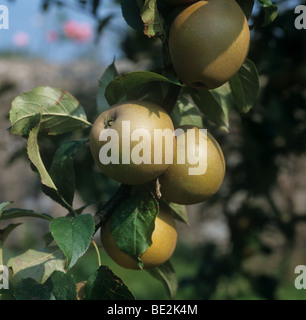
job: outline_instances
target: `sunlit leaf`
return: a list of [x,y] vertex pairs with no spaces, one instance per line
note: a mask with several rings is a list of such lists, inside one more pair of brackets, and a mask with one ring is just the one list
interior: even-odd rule
[[61,134],[83,128],[90,127],[91,123],[88,122],[84,111],[78,100],[67,91],[55,88],[47,87],[39,87],[31,91],[19,95],[13,100],[10,115],[11,128],[9,129],[12,134],[28,135],[31,130],[39,124],[40,131],[44,131],[51,135]]
[[258,1],[260,5],[263,9],[264,13],[264,20],[262,24],[262,26],[266,26],[273,22],[276,18],[278,14],[278,6],[274,4],[269,0],[258,0]]
[[163,26],[164,22],[163,19],[159,13],[157,6],[157,0],[145,0],[141,13],[142,20],[144,24],[144,33],[149,37],[166,37],[165,32]]
[[38,283],[42,283],[51,275],[54,270],[65,271],[66,260],[60,249],[57,247],[49,247],[41,251],[30,249],[24,253],[10,259],[7,264],[8,267],[12,267],[14,277],[13,278],[14,285],[22,280],[22,279],[31,278],[38,282]]
[[83,256],[89,247],[95,228],[94,221],[91,214],[85,214],[74,217],[60,217],[53,220],[50,224],[50,230],[52,234],[54,239],[67,258],[68,260],[68,268],[71,268],[81,256]]

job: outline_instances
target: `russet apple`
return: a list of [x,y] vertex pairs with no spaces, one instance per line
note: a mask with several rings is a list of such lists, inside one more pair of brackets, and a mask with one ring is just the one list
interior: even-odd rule
[[169,37],[169,49],[172,62],[175,71],[181,82],[187,86],[206,89],[211,89],[219,87],[229,80],[239,70],[246,58],[248,53],[250,40],[250,34],[248,24],[244,13],[235,0],[211,0],[209,1],[199,1],[189,6],[179,13],[171,25]]
[[[134,185],[143,184],[154,179],[163,173],[172,161],[171,160],[172,149],[167,146],[167,142],[173,145],[175,142],[173,122],[165,110],[153,103],[144,101],[128,101],[114,106],[100,114],[96,120],[91,130],[89,140],[91,152],[96,163],[103,173],[109,177],[119,182],[130,185]],[[159,134],[160,139],[157,140],[156,132],[168,132],[169,140]]]
[[[221,186],[225,175],[225,161],[223,153],[218,143],[210,133],[205,134],[197,127],[185,125],[180,127],[184,133],[177,136],[176,149],[174,153],[174,162],[159,178],[161,196],[168,201],[179,204],[188,205],[198,203],[207,199],[216,193]],[[178,155],[185,154],[187,158],[188,152],[193,152],[198,155],[199,160],[198,163],[190,164],[187,160],[183,163],[178,161]],[[188,130],[195,130],[195,138],[193,146],[187,144],[187,134]],[[205,172],[192,172],[191,169],[196,169],[201,163],[205,165]],[[201,138],[206,143],[200,143]],[[182,139],[184,142],[180,143]]]

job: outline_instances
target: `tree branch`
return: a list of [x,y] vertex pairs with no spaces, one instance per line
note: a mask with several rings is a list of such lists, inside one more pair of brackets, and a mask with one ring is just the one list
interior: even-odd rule
[[118,189],[115,194],[111,197],[109,201],[104,204],[96,213],[95,215],[99,218],[100,221],[96,226],[95,232],[97,232],[100,227],[107,221],[118,204],[120,200],[124,198],[130,193],[132,186],[128,185],[122,184]]

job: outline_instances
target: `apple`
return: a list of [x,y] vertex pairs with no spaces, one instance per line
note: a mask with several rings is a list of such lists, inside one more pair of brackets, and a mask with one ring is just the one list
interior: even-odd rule
[[[159,266],[168,260],[172,255],[176,247],[177,241],[177,229],[175,220],[168,208],[161,206],[158,214],[155,220],[155,227],[152,236],[152,244],[140,257],[143,263],[143,268],[147,269]],[[134,259],[126,253],[120,250],[113,237],[110,230],[110,225],[111,217],[101,229],[100,234],[101,242],[103,247],[108,254],[116,263],[125,268],[138,270],[140,269],[135,259]]]
[[[128,101],[114,106],[100,114],[96,120],[91,130],[89,140],[91,153],[96,163],[104,174],[113,179],[124,184],[133,185],[143,184],[154,179],[160,175],[166,170],[173,160],[169,159],[172,153],[172,147],[175,142],[173,122],[165,110],[153,103],[145,101]],[[155,133],[168,132],[169,139],[162,137],[157,141]]]
[[250,34],[248,24],[244,13],[235,0],[212,0],[210,1],[199,1],[189,6],[179,13],[171,25],[169,37],[169,50],[173,66],[176,73],[181,82],[187,86],[205,89],[213,89],[222,85],[235,75],[242,65],[246,58],[248,53],[250,40]]
[[[180,127],[183,133],[177,136],[176,149],[174,153],[174,162],[159,178],[161,196],[167,201],[179,204],[188,205],[198,203],[207,199],[216,193],[221,186],[225,175],[225,161],[223,153],[218,143],[210,133],[204,134],[198,127],[185,125]],[[180,163],[177,157],[184,153],[187,157],[188,152],[193,152],[198,155],[199,159],[198,163],[190,164],[186,159],[185,163]],[[187,136],[188,130],[195,130],[195,138],[193,146],[187,144]],[[205,171],[197,171],[200,163],[205,165]],[[200,143],[200,141],[205,142],[206,143]],[[193,171],[190,169],[197,169]]]

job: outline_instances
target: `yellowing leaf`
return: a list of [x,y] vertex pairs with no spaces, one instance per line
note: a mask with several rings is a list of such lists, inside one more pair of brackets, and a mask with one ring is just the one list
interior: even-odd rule
[[65,271],[66,260],[60,249],[57,247],[49,247],[44,250],[40,251],[34,250],[31,249],[20,255],[10,259],[7,264],[8,267],[11,267],[14,275],[13,280],[15,285],[23,279],[29,278],[33,279],[39,283],[43,283],[53,272],[54,270]]
[[166,37],[165,32],[163,28],[163,20],[158,11],[157,6],[156,0],[145,0],[145,2],[141,12],[141,16],[142,20],[144,23],[144,33],[149,37]]

